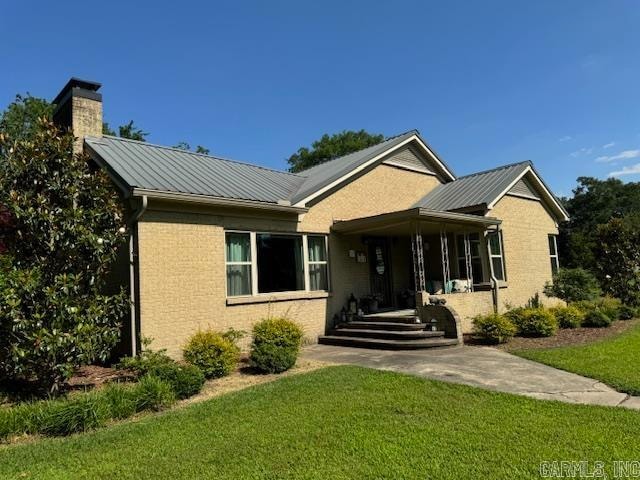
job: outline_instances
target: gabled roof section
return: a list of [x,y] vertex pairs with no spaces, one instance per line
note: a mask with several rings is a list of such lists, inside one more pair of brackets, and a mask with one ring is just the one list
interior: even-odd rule
[[417,130],[412,130],[403,134],[388,139],[381,143],[326,162],[298,173],[298,174],[307,178],[291,198],[291,203],[295,205],[303,205],[326,191],[339,186],[364,169],[390,153],[409,143],[415,143],[428,157],[432,159],[437,172],[447,181],[455,180],[455,176],[450,169],[421,138]]
[[480,209],[490,209],[522,179],[526,176],[530,183],[541,193],[541,197],[560,220],[569,220],[568,214],[561,204],[541,178],[530,161],[524,161],[461,177],[453,182],[437,186],[418,202],[414,206],[443,211],[452,211],[476,207]]
[[131,190],[136,189],[199,195],[211,197],[256,201],[282,205],[298,188],[306,179],[298,175],[179,149],[109,136],[99,137],[86,137],[85,144],[105,162],[111,174],[116,176],[123,187]]

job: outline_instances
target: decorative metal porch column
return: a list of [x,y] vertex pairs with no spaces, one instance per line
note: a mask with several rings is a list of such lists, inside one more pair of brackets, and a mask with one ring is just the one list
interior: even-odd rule
[[449,282],[450,284],[450,268],[449,261],[448,240],[445,227],[443,226],[440,231],[441,257],[442,262],[443,280],[443,290],[445,294],[450,293]]
[[424,262],[423,243],[420,226],[416,222],[414,233],[411,238],[412,242],[412,252],[414,271],[414,283],[416,292],[422,292],[426,291],[426,286]]
[[464,241],[464,247],[466,270],[467,278],[469,282],[469,291],[473,293],[473,273],[472,258],[470,237],[468,233],[465,233],[463,237]]

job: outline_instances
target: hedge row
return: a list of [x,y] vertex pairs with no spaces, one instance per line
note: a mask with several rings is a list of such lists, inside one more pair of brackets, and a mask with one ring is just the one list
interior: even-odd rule
[[597,328],[608,327],[616,320],[628,320],[637,316],[640,312],[633,308],[628,306],[613,298],[606,297],[595,301],[581,301],[566,306],[547,309],[543,307],[531,308],[520,307],[508,311],[504,314],[479,315],[473,319],[473,335],[489,343],[504,343],[515,335],[533,337],[545,337],[555,335],[559,328],[576,328],[581,326]]

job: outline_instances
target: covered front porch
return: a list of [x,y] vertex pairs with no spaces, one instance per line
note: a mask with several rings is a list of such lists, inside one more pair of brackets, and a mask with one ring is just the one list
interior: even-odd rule
[[[407,323],[422,323],[426,329],[434,316],[433,311],[426,312],[423,307],[433,302],[444,300],[448,310],[453,310],[459,319],[454,337],[461,338],[461,330],[473,315],[491,311],[497,303],[498,289],[505,276],[499,219],[462,213],[438,212],[421,208],[407,210],[333,223],[333,232],[349,247],[348,256],[355,259],[354,269],[359,270],[359,275],[342,279],[341,290],[353,292],[357,305],[353,306],[353,299],[342,307],[334,324],[344,325],[350,320],[362,321],[364,317],[374,315],[384,323],[385,312],[391,318],[406,317],[406,311],[413,312]],[[437,329],[445,331],[439,324]]]

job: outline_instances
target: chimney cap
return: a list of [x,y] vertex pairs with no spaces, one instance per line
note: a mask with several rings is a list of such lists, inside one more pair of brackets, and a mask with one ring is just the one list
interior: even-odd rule
[[64,97],[71,91],[76,88],[90,92],[96,92],[102,87],[101,83],[96,82],[82,79],[75,77],[71,77],[70,79],[54,99],[52,103],[58,105],[63,97]]

